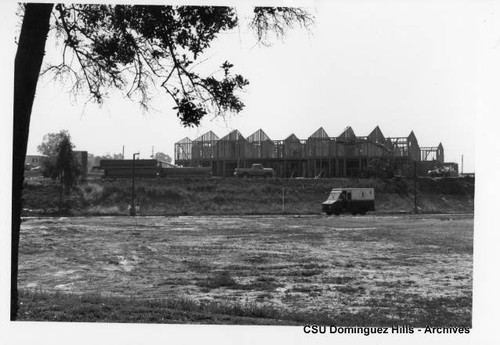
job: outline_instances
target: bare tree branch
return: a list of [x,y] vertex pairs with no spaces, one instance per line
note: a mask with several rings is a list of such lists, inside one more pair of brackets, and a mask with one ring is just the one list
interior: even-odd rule
[[[220,32],[234,28],[238,22],[234,9],[226,7],[165,6],[57,5],[56,28],[64,37],[63,59],[59,68],[48,68],[45,72],[54,72],[59,75],[69,71],[74,82],[73,91],[80,92],[85,84],[91,99],[100,104],[106,96],[108,88],[125,89],[125,96],[132,99],[139,94],[139,104],[146,109],[151,98],[147,89],[158,82],[176,104],[175,110],[184,125],[198,125],[201,118],[208,113],[223,116],[225,112],[240,112],[244,106],[236,93],[249,83],[241,75],[231,75],[230,70],[233,66],[225,61],[220,71],[202,78],[195,70],[199,62],[198,58]],[[269,32],[273,31],[277,37],[282,37],[288,29],[297,26],[307,27],[312,20],[311,16],[301,8],[261,7],[255,9],[255,17],[252,23],[260,42],[264,42]],[[68,50],[79,66],[75,68],[67,58]]]
[[265,45],[270,45],[270,36],[274,36],[278,39],[283,39],[288,30],[292,29],[298,26],[309,30],[314,22],[314,17],[309,12],[302,8],[286,7],[254,7],[254,17],[250,25],[250,27],[255,31],[259,43]]

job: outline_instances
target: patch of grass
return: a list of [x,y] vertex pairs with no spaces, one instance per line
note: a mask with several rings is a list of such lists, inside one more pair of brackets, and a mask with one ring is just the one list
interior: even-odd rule
[[[289,311],[278,309],[269,303],[240,303],[198,302],[187,298],[142,300],[132,297],[119,297],[105,296],[95,293],[84,294],[80,295],[54,292],[19,290],[20,306],[18,317],[19,321],[55,321],[88,322],[149,323],[185,323],[230,324],[293,325],[308,323],[327,325],[332,324],[342,326],[391,326],[395,324],[402,324],[418,327],[429,325],[433,327],[447,326],[460,327],[471,327],[472,296],[457,297],[425,298],[417,296],[403,296],[397,300],[381,300],[377,298],[368,299],[362,309],[343,308],[332,312],[317,312]],[[287,294],[288,298],[299,297],[300,295]],[[266,298],[265,293],[261,299]]]
[[197,274],[210,272],[212,268],[209,264],[196,260],[184,260],[183,263],[186,264],[189,269],[196,272]]
[[274,278],[270,277],[260,277],[256,279],[252,282],[247,284],[242,284],[237,282],[234,278],[230,276],[229,271],[221,271],[212,276],[210,276],[206,279],[197,282],[196,285],[200,287],[207,292],[212,289],[223,288],[231,289],[236,290],[256,290],[263,291],[267,290],[269,291],[274,290],[281,285],[277,283]]
[[266,293],[262,293],[257,296],[256,301],[260,302],[261,301],[265,300],[270,299],[273,297],[272,293],[268,292],[264,292]]
[[348,276],[338,276],[334,277],[328,277],[323,280],[324,283],[330,284],[343,285],[348,283],[355,279],[354,277]]
[[290,276],[305,277],[310,277],[318,275],[323,273],[323,269],[316,268],[314,269],[302,269],[293,271],[286,274],[286,275]]
[[212,200],[215,204],[219,205],[223,204],[228,200],[226,200],[227,198],[223,195],[215,195]]
[[104,189],[103,185],[99,183],[88,183],[79,186],[79,191],[81,194],[83,198],[88,205],[91,205],[101,199],[103,195]]
[[245,256],[244,261],[255,265],[256,264],[262,264],[268,262],[269,260],[270,259],[263,255],[252,255],[247,257],[246,258]]
[[94,215],[113,215],[122,214],[126,212],[126,211],[125,207],[113,206],[108,206],[101,205],[97,206],[92,206],[87,209],[87,212]]
[[229,323],[242,324],[299,324],[291,320],[286,320],[286,315],[274,308],[265,304],[261,306],[254,303],[237,304],[239,303],[225,304],[214,302],[196,302],[187,298],[171,300],[167,299],[141,300],[130,297],[120,297],[104,296],[97,294],[88,294],[80,295],[57,292],[48,292],[21,290],[19,295],[21,302],[18,317],[19,321],[53,321],[78,322],[156,323],[192,323],[225,324]]
[[345,286],[339,286],[335,289],[338,291],[342,293],[354,295],[352,294],[364,294],[365,292],[365,288],[361,286],[343,285]]
[[408,324],[414,327],[424,327],[427,325],[434,327],[472,327],[472,293],[466,296],[427,298],[416,295],[403,295],[398,298],[394,298],[394,296],[387,296],[384,299],[372,298],[365,301],[366,308],[362,312],[373,319],[380,319],[382,315],[390,315],[392,319],[392,324]]
[[307,270],[318,269],[322,268],[326,268],[327,266],[325,264],[311,263],[305,263],[307,264],[303,264],[302,267],[303,268]]
[[196,285],[203,288],[214,289],[223,287],[228,288],[237,289],[240,285],[230,275],[228,271],[219,272],[212,276],[210,276],[205,280],[199,281]]
[[22,255],[37,255],[45,252],[49,250],[45,247],[43,247],[32,245],[25,245],[20,247],[19,252]]
[[275,278],[271,277],[259,277],[254,281],[249,284],[241,285],[240,288],[247,290],[269,291],[274,291],[274,290],[283,285],[276,282]]
[[294,292],[299,292],[309,294],[321,292],[322,290],[321,288],[315,285],[309,284],[305,285],[301,285],[295,286],[289,291]]

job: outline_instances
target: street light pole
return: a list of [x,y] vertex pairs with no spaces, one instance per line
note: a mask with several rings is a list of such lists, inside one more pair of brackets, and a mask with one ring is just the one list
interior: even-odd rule
[[132,197],[130,211],[130,216],[136,216],[135,196],[135,157],[139,155],[139,153],[135,153],[133,154],[132,171]]
[[417,166],[417,162],[415,159],[414,164],[414,213],[418,214],[419,212],[419,210],[417,204],[417,181],[418,171]]

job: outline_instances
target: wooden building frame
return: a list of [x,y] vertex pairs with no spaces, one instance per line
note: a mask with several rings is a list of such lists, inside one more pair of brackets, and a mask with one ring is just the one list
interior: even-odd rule
[[444,149],[441,143],[436,147],[422,147],[420,148],[421,152],[421,161],[436,161],[442,163],[444,163]]
[[[352,128],[348,127],[339,135],[331,138],[322,127],[317,130],[305,140],[300,139],[293,133],[283,140],[272,140],[261,128],[245,138],[237,129],[220,138],[211,131],[192,141],[188,138],[183,139],[175,144],[175,163],[182,166],[203,167],[211,167],[213,176],[232,176],[235,168],[240,167],[251,167],[255,162],[274,169],[278,177],[305,177],[309,178],[326,177],[361,177],[366,169],[370,161],[377,158],[392,159],[397,168],[396,174],[410,176],[412,172],[413,161],[421,161],[422,152],[413,130],[407,137],[385,137],[378,126],[367,136],[356,136]],[[440,157],[445,157],[440,143],[441,150]]]

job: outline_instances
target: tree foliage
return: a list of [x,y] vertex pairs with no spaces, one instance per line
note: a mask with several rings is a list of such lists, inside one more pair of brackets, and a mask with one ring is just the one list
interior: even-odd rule
[[65,130],[62,130],[57,133],[50,133],[45,135],[41,144],[37,148],[39,152],[47,156],[47,157],[42,164],[42,172],[44,176],[54,179],[59,179],[64,188],[66,195],[70,192],[71,188],[75,186],[77,182],[77,178],[81,173],[78,163],[73,153],[73,146],[69,132]]
[[[234,8],[209,6],[79,5],[57,4],[53,16],[58,36],[62,38],[64,46],[61,63],[47,68],[43,73],[52,72],[56,77],[69,77],[73,84],[73,92],[88,92],[91,100],[102,103],[111,87],[123,90],[128,97],[137,99],[146,109],[152,96],[149,89],[159,86],[169,94],[175,103],[177,115],[184,126],[197,126],[206,114],[220,115],[229,112],[239,113],[245,106],[237,94],[249,83],[242,75],[232,73],[233,65],[227,61],[221,63],[219,72],[203,77],[196,69],[198,59],[220,33],[230,30],[238,25],[238,18]],[[256,31],[259,40],[267,40],[268,32],[273,31],[278,36],[283,36],[287,29],[296,25],[307,26],[313,19],[302,9],[280,7],[276,8],[259,7],[254,9],[255,17],[251,25]]]
[[172,161],[172,158],[168,155],[162,152],[158,152],[155,154],[155,158],[162,161],[169,163],[173,162]]
[[265,45],[269,45],[271,40],[269,36],[273,36],[279,39],[283,38],[288,30],[293,28],[298,25],[303,27],[308,28],[312,25],[314,18],[308,11],[302,8],[284,7],[254,7],[254,17],[250,25],[254,30],[257,36],[259,42]]
[[81,172],[77,161],[73,153],[73,148],[74,146],[71,142],[69,135],[63,137],[58,146],[58,153],[55,164],[56,169],[65,194],[69,194],[71,190],[77,183],[77,179]]
[[62,130],[57,133],[49,133],[43,136],[42,143],[37,146],[37,151],[41,154],[46,156],[55,158],[58,153],[58,147],[62,140],[66,137],[70,138],[70,133],[66,130]]

